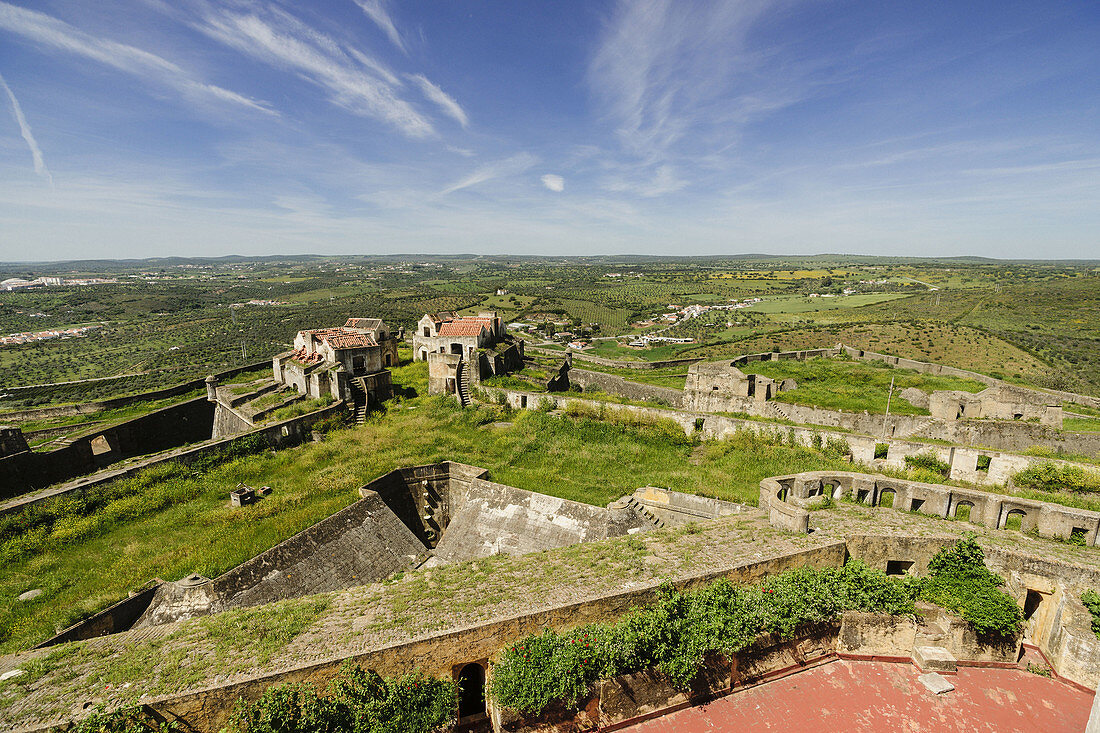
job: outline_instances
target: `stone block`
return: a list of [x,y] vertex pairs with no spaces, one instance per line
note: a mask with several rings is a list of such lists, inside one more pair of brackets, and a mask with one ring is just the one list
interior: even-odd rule
[[933,646],[919,646],[914,649],[914,662],[923,671],[929,671],[953,673],[957,671],[956,659],[946,648]]
[[919,676],[918,680],[931,692],[938,695],[953,691],[955,687],[939,673],[933,672],[929,672]]

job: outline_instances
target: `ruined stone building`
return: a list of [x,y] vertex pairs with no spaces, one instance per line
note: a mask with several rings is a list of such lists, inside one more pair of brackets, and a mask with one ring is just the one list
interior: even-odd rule
[[700,362],[690,365],[685,384],[684,405],[686,409],[704,412],[727,412],[748,411],[754,402],[762,402],[772,399],[779,391],[796,388],[796,383],[790,379],[779,382],[762,375],[744,373],[730,362]]
[[496,312],[481,312],[476,316],[461,316],[448,312],[424,315],[419,321],[413,339],[414,359],[427,361],[429,365],[429,394],[455,394],[465,406],[470,401],[469,390],[483,378],[523,368],[523,341],[508,335],[501,319]]
[[273,356],[273,374],[277,383],[294,387],[300,393],[314,399],[329,395],[337,400],[346,400],[356,405],[385,400],[392,394],[389,367],[398,365],[397,346],[403,334],[392,332],[380,319],[350,318],[343,327],[303,330],[295,337],[293,350]]
[[1063,425],[1063,409],[1057,399],[1032,390],[1014,389],[1006,385],[997,385],[976,393],[961,391],[935,391],[929,397],[927,407],[934,418],[950,421],[965,419],[1017,420],[1031,421],[1061,429]]

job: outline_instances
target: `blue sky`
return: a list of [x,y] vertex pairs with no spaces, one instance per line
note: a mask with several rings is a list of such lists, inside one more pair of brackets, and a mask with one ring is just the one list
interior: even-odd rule
[[600,2],[436,0],[95,0],[0,1],[0,260],[240,254],[450,252],[565,254],[865,253],[890,255],[1100,258],[1100,4],[1093,2],[881,2],[769,0]]

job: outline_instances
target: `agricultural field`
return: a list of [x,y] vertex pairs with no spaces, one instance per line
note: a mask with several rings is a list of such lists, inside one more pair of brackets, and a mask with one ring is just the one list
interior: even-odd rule
[[[716,358],[763,350],[832,346],[838,343],[945,363],[1036,386],[1100,393],[1100,271],[1091,263],[1013,263],[971,259],[925,260],[832,256],[669,259],[617,257],[577,258],[419,256],[413,261],[382,257],[288,258],[72,263],[0,266],[0,276],[110,277],[118,282],[92,286],[66,286],[0,293],[0,335],[78,325],[100,326],[85,336],[0,347],[0,410],[105,398],[155,388],[268,357],[286,348],[300,328],[340,324],[349,315],[379,316],[395,327],[409,328],[424,312],[496,309],[506,320],[553,321],[594,340],[594,354],[620,360],[658,360],[682,357]],[[668,312],[673,307],[724,305],[754,297],[764,300],[748,309],[704,311],[699,317],[641,328],[632,324]],[[632,349],[624,343],[641,333],[694,339],[694,343]],[[3,387],[51,385],[7,398]],[[118,376],[114,379],[65,386],[57,383]],[[849,296],[809,298],[810,293],[836,294],[847,289]],[[244,305],[254,299],[276,305]]]

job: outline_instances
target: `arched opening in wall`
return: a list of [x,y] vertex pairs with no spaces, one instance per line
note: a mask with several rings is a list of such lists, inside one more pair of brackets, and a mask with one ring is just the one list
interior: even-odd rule
[[844,487],[838,484],[831,488],[831,497],[835,500],[839,500],[844,497],[845,491]]
[[422,347],[418,353],[418,360],[425,361],[427,360],[427,356],[428,352],[427,349]]
[[1003,529],[1022,531],[1022,526],[1026,513],[1019,510],[1010,510],[1005,517]]
[[484,692],[485,674],[484,668],[479,663],[470,663],[461,668],[456,681],[459,687],[459,720],[486,713]]
[[956,503],[953,515],[955,519],[962,521],[970,521],[971,511],[974,505],[970,502],[964,501]]
[[787,497],[788,492],[788,488],[785,486],[781,486],[780,490],[776,494],[777,499],[781,501],[785,501]]
[[878,506],[886,508],[892,508],[894,505],[896,497],[896,492],[892,489],[886,489],[881,492],[879,498]]

